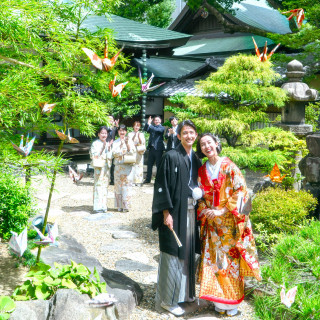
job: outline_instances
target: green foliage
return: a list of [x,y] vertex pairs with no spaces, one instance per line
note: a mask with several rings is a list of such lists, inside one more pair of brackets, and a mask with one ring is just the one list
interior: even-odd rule
[[257,194],[253,200],[251,218],[255,228],[260,234],[255,238],[260,247],[265,248],[264,244],[267,244],[274,241],[280,233],[293,233],[299,230],[306,218],[315,208],[317,204],[317,200],[309,193],[305,191],[285,190],[279,187],[274,188],[268,188]]
[[112,9],[112,13],[122,17],[140,22],[147,23],[156,27],[165,28],[169,26],[171,22],[171,15],[175,8],[175,1],[171,0],[151,0],[147,1],[133,0],[128,0],[130,1],[121,2],[121,4],[116,6]]
[[235,148],[229,147],[223,147],[222,151],[221,156],[226,156],[230,158],[240,169],[248,168],[255,171],[258,170],[266,171],[270,171],[273,167],[275,163],[279,164],[281,167],[281,164],[286,162],[286,158],[284,153],[279,150],[270,151],[267,149],[256,147],[239,147]]
[[[255,310],[259,319],[295,319],[300,320],[319,319],[320,315],[320,284],[319,279],[320,271],[319,264],[320,248],[319,244],[320,226],[320,221],[310,221],[303,226],[299,231],[292,235],[283,235],[272,249],[268,257],[268,262],[262,266],[261,270],[263,279],[263,283],[272,284],[274,288],[274,295],[254,296]],[[285,285],[287,290],[297,285],[298,289],[295,301],[289,310],[280,301],[280,285]]]
[[0,320],[6,320],[10,318],[10,313],[13,312],[16,307],[14,300],[7,296],[0,296]]
[[26,276],[31,279],[25,281],[22,285],[16,288],[13,294],[13,299],[20,301],[40,299],[47,300],[51,298],[59,288],[73,289],[82,294],[87,294],[91,297],[93,297],[100,293],[106,292],[106,284],[100,281],[99,273],[94,268],[94,278],[90,277],[91,273],[89,269],[82,264],[78,264],[72,261],[71,260],[71,265],[61,265],[55,262],[55,268],[53,268],[49,265],[43,263],[39,263],[34,267],[32,267]]
[[20,179],[15,176],[8,168],[2,168],[0,174],[0,237],[6,240],[10,238],[11,234],[10,231],[14,231],[19,234],[26,226],[30,217],[31,217],[35,214],[34,203],[31,192],[29,187],[22,185]]
[[306,124],[312,125],[313,126],[313,130],[314,132],[319,130],[320,129],[319,125],[320,111],[320,103],[318,102],[314,102],[316,103],[310,103],[306,106],[305,113],[305,118]]

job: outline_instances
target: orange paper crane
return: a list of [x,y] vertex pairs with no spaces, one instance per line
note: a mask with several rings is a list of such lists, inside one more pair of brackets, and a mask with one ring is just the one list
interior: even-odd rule
[[271,174],[264,177],[269,177],[272,182],[277,182],[281,183],[283,179],[286,175],[281,176],[280,171],[280,170],[277,164],[275,163],[274,167],[273,168],[270,173]]
[[291,20],[294,16],[296,17],[296,21],[297,21],[298,28],[301,28],[304,18],[305,18],[304,9],[300,8],[296,9],[294,9],[289,11],[283,12],[282,13],[282,14],[291,13],[291,14],[287,19],[287,20]]
[[102,59],[95,53],[91,50],[87,48],[82,48],[82,49],[86,54],[89,58],[94,66],[95,67],[100,70],[105,71],[110,71],[114,66],[117,60],[119,55],[123,49],[125,47],[123,47],[117,52],[115,56],[110,59],[108,57],[108,43],[107,38],[105,41],[104,58]]
[[113,81],[112,79],[109,83],[109,90],[111,91],[112,95],[112,97],[115,97],[119,95],[121,98],[121,93],[124,88],[128,82],[128,81],[121,83],[116,86],[115,85],[117,74],[116,74]]
[[67,143],[79,143],[79,141],[77,139],[70,136],[69,129],[68,131],[68,135],[64,134],[66,133],[60,132],[57,130],[55,130],[56,134],[58,135],[59,139],[65,141]]
[[267,46],[267,40],[265,43],[264,49],[261,55],[258,47],[253,37],[252,38],[254,43],[256,54],[260,60],[261,61],[263,62],[268,60],[278,48],[280,46],[280,42],[267,56],[268,47]]

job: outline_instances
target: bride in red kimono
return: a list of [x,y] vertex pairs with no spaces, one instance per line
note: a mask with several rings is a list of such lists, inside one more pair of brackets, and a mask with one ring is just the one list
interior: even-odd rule
[[260,281],[259,264],[249,216],[249,198],[244,177],[238,167],[228,157],[219,157],[221,146],[219,139],[210,133],[205,133],[198,139],[197,152],[200,158],[207,157],[208,161],[199,169],[199,185],[203,192],[203,197],[199,202],[197,216],[201,226],[200,240],[201,244],[201,254],[199,274],[200,288],[200,299],[212,301],[215,306],[215,310],[221,314],[226,313],[229,317],[238,314],[238,307],[244,298],[244,276],[254,277]]

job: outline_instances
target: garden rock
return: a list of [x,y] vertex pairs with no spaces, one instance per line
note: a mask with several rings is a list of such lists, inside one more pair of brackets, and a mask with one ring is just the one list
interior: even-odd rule
[[[127,291],[131,292],[131,295],[133,295],[135,302],[136,305],[139,305],[141,300],[143,297],[143,292],[139,285],[134,281],[122,273],[121,272],[109,269],[103,268],[101,275],[109,287],[113,289],[122,289],[123,291]],[[109,292],[108,293],[116,294],[112,291],[112,292],[107,291]],[[117,298],[118,300],[118,295]]]
[[120,260],[116,262],[116,269],[119,271],[136,271],[138,270],[142,272],[146,272],[154,270],[156,270],[156,268],[143,263],[137,261],[127,260]]
[[265,180],[261,181],[255,184],[253,189],[253,193],[255,194],[264,190],[270,187],[274,187],[275,185],[272,181],[268,180]]
[[29,301],[17,301],[16,304],[16,308],[9,318],[12,320],[39,320],[48,319],[48,317],[50,309],[50,301],[48,300],[33,300]]

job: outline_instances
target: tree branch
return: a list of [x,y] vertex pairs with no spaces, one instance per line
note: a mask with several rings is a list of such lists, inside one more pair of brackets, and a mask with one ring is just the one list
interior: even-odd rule
[[205,0],[203,3],[203,7],[205,7],[208,11],[210,13],[216,17],[219,23],[223,25],[225,32],[231,33],[238,32],[250,33],[264,37],[267,37],[267,34],[273,32],[268,32],[261,29],[257,28],[247,25],[236,25],[231,23],[227,21],[224,17],[216,8],[212,6]]
[[0,59],[2,59],[6,61],[14,64],[23,66],[31,68],[35,68],[35,66],[22,62],[18,60],[2,56],[3,55],[0,55]]

